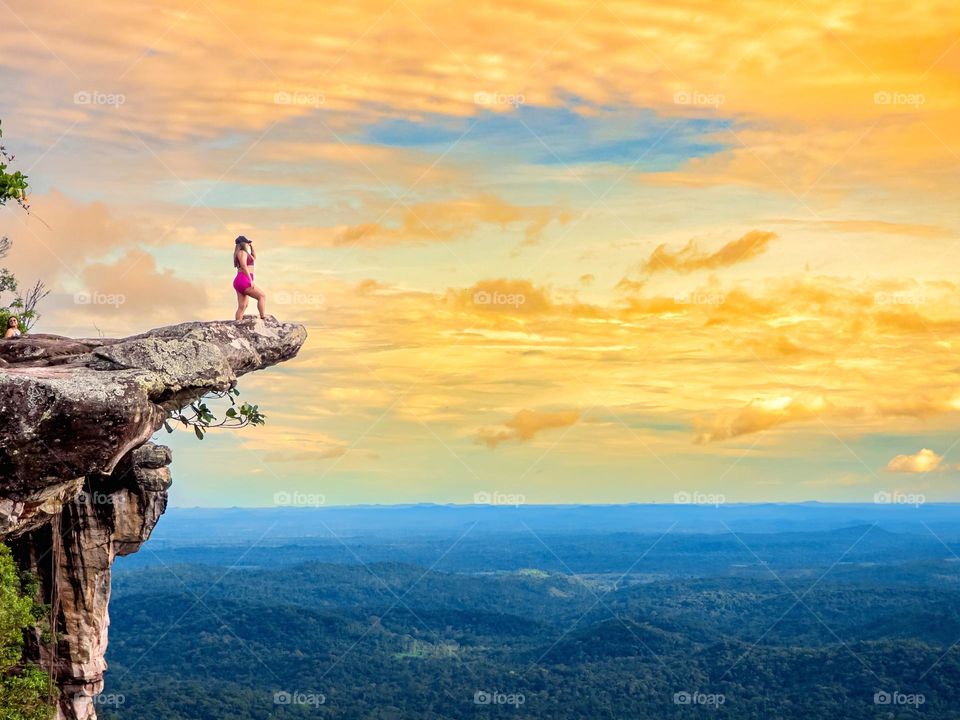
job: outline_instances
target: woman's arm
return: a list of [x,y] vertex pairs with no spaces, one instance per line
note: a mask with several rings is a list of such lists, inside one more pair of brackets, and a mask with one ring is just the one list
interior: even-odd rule
[[10,338],[15,336],[15,332],[13,328],[8,328],[4,334],[4,338]]

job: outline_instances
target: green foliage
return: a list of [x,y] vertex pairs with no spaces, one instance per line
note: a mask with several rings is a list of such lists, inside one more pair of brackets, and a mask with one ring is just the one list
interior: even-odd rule
[[[18,285],[15,277],[7,268],[0,268],[0,293],[7,292],[16,292]],[[11,244],[5,236],[0,239],[0,258],[4,255],[9,248]]]
[[[17,281],[14,275],[6,268],[0,268],[0,296],[5,292],[16,292],[17,288]],[[10,315],[16,315],[15,309],[4,307],[0,307],[0,336],[5,332]],[[9,240],[4,237],[0,239],[0,258],[9,249],[10,245]],[[21,318],[21,326],[23,326],[23,322]],[[20,319],[19,315],[16,316]]]
[[[0,143],[0,205],[4,204],[11,199],[26,208],[26,195],[28,188],[27,178],[21,171],[7,172],[8,164],[15,158],[7,152],[4,146]],[[2,129],[0,129],[0,138],[2,138]]]
[[[925,568],[925,585],[890,583],[894,565],[861,569],[856,581],[819,580],[825,569],[796,578],[748,577],[671,578],[633,584],[616,571],[616,589],[601,590],[611,576],[572,576],[566,573],[460,573],[389,562],[356,563],[363,556],[421,547],[431,566],[442,553],[457,563],[456,535],[434,538],[368,535],[317,544],[334,552],[349,543],[343,563],[282,564],[290,546],[253,548],[245,543],[228,561],[221,548],[202,547],[210,564],[162,564],[115,577],[107,692],[125,696],[116,716],[128,720],[283,720],[295,718],[467,720],[582,720],[586,718],[630,718],[738,720],[891,720],[960,718],[960,620],[959,569],[945,560]],[[885,690],[925,695],[921,708],[875,706],[874,693]],[[478,690],[523,694],[521,706],[491,706],[474,702]],[[677,704],[676,693],[722,693],[726,700],[721,707]],[[275,703],[276,691],[324,694],[322,706]],[[481,541],[507,547],[520,535],[484,535]],[[624,536],[606,536],[608,552],[623,546]],[[715,538],[701,536],[698,547],[708,553]],[[812,542],[804,546],[809,555],[828,556]],[[542,550],[542,562],[551,563],[553,550]]]
[[[238,406],[236,398],[241,394],[235,387],[223,393],[211,393],[181,409],[169,412],[163,424],[169,434],[175,429],[169,422],[181,423],[186,428],[192,428],[197,438],[202,441],[207,431],[212,428],[224,427],[234,429],[252,425],[264,425],[267,416],[260,412],[259,407],[245,402]],[[223,419],[218,419],[205,401],[228,400],[230,407],[225,411]]]
[[36,586],[35,580],[29,577],[21,578],[15,566],[8,548],[0,544],[0,717],[4,720],[47,720],[53,716],[54,709],[48,700],[50,676],[35,666],[22,664],[23,630],[36,626],[45,612],[44,608],[34,601]]
[[[25,292],[20,291],[16,277],[7,268],[0,268],[0,296],[7,292],[15,293],[14,300],[6,307],[0,306],[0,337],[6,332],[8,318],[12,315],[18,316],[20,330],[25,334],[39,317],[35,307],[48,293],[43,283],[39,281]],[[7,172],[8,164],[14,160],[13,156],[7,152],[4,146],[0,142],[0,205],[4,205],[9,200],[13,200],[29,212],[29,207],[26,202],[28,185],[27,177],[18,171]],[[0,258],[4,257],[10,250],[12,243],[7,237],[0,237]]]
[[[0,313],[3,313],[6,319],[15,314],[19,320],[19,327],[24,334],[28,333],[40,316],[36,309],[37,306],[49,293],[42,281],[38,281],[25,292],[18,291],[13,301],[5,308],[0,308]],[[12,289],[18,290],[16,279],[5,269],[0,269],[0,286],[2,286],[2,278],[8,276],[12,283]],[[7,320],[3,318],[1,327],[5,330]]]
[[30,328],[36,321],[39,315],[36,311],[25,311],[21,302],[14,300],[9,307],[0,307],[0,338],[6,330],[10,316],[16,316],[19,321],[19,328],[24,335],[28,334]]

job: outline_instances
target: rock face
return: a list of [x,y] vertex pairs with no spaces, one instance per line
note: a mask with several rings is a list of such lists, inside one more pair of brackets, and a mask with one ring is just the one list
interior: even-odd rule
[[56,630],[53,642],[43,642],[37,633],[28,639],[28,654],[53,674],[61,693],[59,718],[96,718],[93,697],[103,690],[104,655],[106,650],[111,566],[115,557],[135,552],[148,537],[166,506],[170,475],[167,467],[171,458],[169,448],[148,443],[128,452],[110,475],[89,475],[83,483],[80,491],[51,521],[16,538],[9,543],[20,567],[31,570],[38,578],[53,611]]
[[123,339],[72,339],[40,334],[0,341],[0,538],[9,544],[21,568],[36,573],[45,601],[51,605],[53,638],[28,637],[27,654],[52,673],[61,692],[58,717],[62,720],[93,720],[96,716],[93,697],[103,689],[111,566],[115,556],[133,553],[146,541],[166,507],[171,456],[168,448],[147,441],[161,426],[168,410],[176,409],[209,392],[231,389],[239,376],[295,357],[307,336],[304,327],[271,319],[234,322],[195,322],[161,328]]

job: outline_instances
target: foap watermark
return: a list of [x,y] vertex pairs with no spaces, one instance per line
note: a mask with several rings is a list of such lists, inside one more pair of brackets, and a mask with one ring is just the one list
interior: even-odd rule
[[892,292],[882,291],[874,294],[874,302],[878,305],[915,306],[926,304],[927,300],[925,294],[908,291],[894,291]]
[[515,108],[526,103],[524,94],[477,91],[474,95],[474,104],[482,106],[511,106]]
[[727,301],[725,295],[721,293],[696,291],[698,292],[678,293],[673,297],[676,304],[718,306],[723,304]]
[[496,491],[491,492],[485,491],[481,491],[474,494],[474,503],[479,504],[494,505],[517,506],[525,504],[525,496],[521,494],[504,493]]
[[92,697],[91,700],[95,706],[104,707],[121,707],[125,702],[125,697],[123,694],[115,693],[102,693]]
[[74,294],[73,299],[75,304],[80,305],[103,305],[117,307],[124,304],[126,300],[125,295],[118,293],[106,293],[94,291],[82,291]]
[[910,505],[917,507],[926,503],[925,495],[920,493],[907,493],[900,491],[887,492],[881,491],[874,494],[874,504],[887,504]]
[[79,91],[74,94],[73,99],[74,104],[81,105],[119,107],[125,104],[126,100],[125,95],[118,93],[107,93],[96,91]]
[[879,91],[874,94],[874,104],[879,105],[912,107],[916,109],[925,104],[926,100],[925,95],[921,93],[913,93],[898,91]]
[[326,696],[322,693],[308,692],[294,691],[278,691],[274,693],[273,700],[275,705],[290,705],[318,707],[326,703]]
[[296,291],[291,292],[285,291],[281,291],[276,293],[273,297],[274,302],[281,305],[293,305],[307,307],[320,307],[326,305],[326,299],[323,294],[315,293],[307,293]]
[[522,693],[507,693],[496,690],[491,691],[481,690],[477,690],[474,694],[474,703],[478,705],[504,705],[518,707],[525,703],[525,695]]
[[488,306],[511,306],[518,308],[526,303],[526,296],[521,293],[506,293],[499,291],[492,291],[480,290],[473,293],[473,301],[475,305]]
[[325,94],[315,92],[293,91],[279,91],[274,94],[273,102],[278,105],[286,105],[305,106],[317,108],[325,103]]
[[317,493],[305,493],[297,491],[279,491],[273,495],[274,505],[279,506],[318,507],[325,504],[325,495]]
[[711,707],[717,707],[726,703],[726,699],[724,694],[716,693],[705,693],[697,691],[680,691],[673,694],[673,702],[677,705],[693,705]]
[[719,93],[708,93],[697,91],[679,91],[674,93],[673,100],[676,105],[682,105],[718,108],[725,103],[726,99],[724,95]]
[[77,502],[83,505],[89,504],[94,505],[109,505],[113,503],[113,496],[114,495],[97,491],[81,491],[77,496]]
[[879,691],[874,694],[874,705],[897,706],[909,706],[917,708],[925,703],[925,696],[921,693],[903,693],[899,691]]
[[691,492],[685,491],[681,491],[674,494],[674,504],[680,504],[703,505],[711,505],[715,507],[726,503],[726,499],[723,494],[705,493],[695,491]]

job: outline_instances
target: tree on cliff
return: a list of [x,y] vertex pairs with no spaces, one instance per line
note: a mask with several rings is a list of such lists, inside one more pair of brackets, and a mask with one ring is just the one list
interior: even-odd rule
[[[9,316],[13,315],[17,316],[21,330],[27,332],[38,320],[39,314],[36,310],[38,303],[47,296],[49,292],[42,281],[38,281],[24,293],[18,291],[18,283],[14,274],[4,267],[0,269],[0,297],[6,292],[15,293],[14,299],[6,306],[0,306],[0,328],[6,328]],[[4,258],[12,245],[11,241],[5,237],[0,237],[0,259]]]
[[[10,315],[16,315],[22,330],[26,333],[39,317],[36,308],[37,304],[49,294],[42,281],[38,281],[24,293],[18,293],[18,283],[14,275],[6,268],[0,268],[0,296],[5,292],[17,293],[8,306],[0,307],[0,329],[5,329]],[[14,161],[14,156],[8,152],[2,142],[2,128],[0,128],[0,205],[4,205],[8,201],[13,201],[29,212],[27,201],[28,179],[21,171],[7,172],[8,164]],[[12,246],[12,242],[6,237],[0,237],[0,258],[4,258]]]
[[15,566],[8,548],[0,543],[0,716],[5,720],[47,720],[53,716],[54,708],[49,701],[51,682],[49,675],[33,665],[23,665],[22,660],[24,630],[37,625],[44,609],[35,603],[30,587],[23,589],[21,578]]
[[16,202],[27,210],[26,195],[28,187],[27,178],[21,171],[7,172],[8,164],[14,160],[13,155],[9,154],[2,142],[2,129],[0,129],[0,206],[11,200]]

